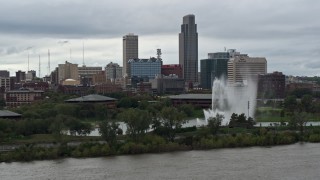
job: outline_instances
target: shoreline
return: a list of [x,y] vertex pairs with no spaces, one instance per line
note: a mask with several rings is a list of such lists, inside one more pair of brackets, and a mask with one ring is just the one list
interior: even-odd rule
[[[161,137],[153,135],[146,135],[148,137],[140,142],[135,142],[131,141],[125,142],[119,142],[113,147],[104,141],[90,141],[74,142],[73,146],[71,142],[57,143],[50,147],[45,144],[35,143],[37,144],[21,144],[20,147],[11,151],[0,152],[0,162],[28,162],[38,160],[47,160],[67,158],[79,158],[102,157],[153,153],[162,153],[178,151],[203,150],[236,148],[253,147],[272,147],[282,145],[294,144],[299,142],[308,143],[316,143],[320,142],[320,134],[311,134],[307,137],[300,138],[298,133],[294,132],[284,131],[285,132],[272,133],[268,133],[261,135],[257,135],[245,133],[241,133],[234,135],[229,134],[212,136],[212,135],[200,137],[201,136],[188,136],[177,139],[175,142],[170,142],[164,141]],[[150,142],[144,142],[148,138]]]

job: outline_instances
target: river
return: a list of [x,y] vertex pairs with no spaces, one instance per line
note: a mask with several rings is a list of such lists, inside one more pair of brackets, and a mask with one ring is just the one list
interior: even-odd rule
[[179,179],[183,180],[188,179],[202,179],[206,180],[211,179],[250,179],[269,180],[276,179],[299,180],[304,179],[313,180],[318,180],[320,176],[320,144],[304,143],[298,143],[293,145],[277,146],[268,148],[264,147],[221,149],[202,151],[189,151],[168,153],[118,156],[111,157],[91,158],[77,159],[73,158],[69,158],[57,160],[49,160],[28,162],[22,163],[18,162],[10,163],[0,163],[0,179],[5,180],[34,179],[32,180],[44,179],[53,180],[68,179],[72,180],[77,179],[91,180],[102,179],[130,180],[139,179],[147,180],[152,179],[173,179],[171,180]]

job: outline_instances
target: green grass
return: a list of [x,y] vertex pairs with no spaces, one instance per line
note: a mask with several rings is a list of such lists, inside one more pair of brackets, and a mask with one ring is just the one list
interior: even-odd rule
[[280,122],[282,121],[287,122],[289,121],[289,117],[285,117],[273,116],[265,116],[261,115],[257,117],[255,117],[256,122]]
[[279,108],[267,107],[259,107],[256,109],[263,112],[264,111],[279,111],[279,112],[283,109]]
[[51,134],[34,134],[34,135],[22,137],[17,137],[12,139],[8,142],[5,143],[8,144],[28,144],[47,143],[56,143],[61,141],[66,142],[76,141],[79,142],[86,141],[84,142],[91,141],[96,141],[101,140],[101,137],[85,136],[76,136],[62,135],[59,137],[55,136]]
[[[267,113],[265,114],[260,114],[260,115],[255,117],[256,122],[279,122],[284,121],[282,122],[287,122],[289,121],[291,117],[289,116],[281,117],[278,115],[274,115]],[[317,114],[308,114],[308,118],[307,116],[308,121],[315,122],[319,122],[320,120],[320,116]]]

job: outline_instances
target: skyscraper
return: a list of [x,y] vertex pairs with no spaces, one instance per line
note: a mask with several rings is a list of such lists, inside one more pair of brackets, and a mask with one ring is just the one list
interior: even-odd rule
[[130,33],[127,35],[123,36],[123,76],[128,75],[129,68],[128,64],[128,60],[131,59],[137,59],[138,57],[138,36],[131,33]]
[[198,82],[198,39],[197,26],[195,23],[195,16],[191,14],[192,15],[187,15],[183,17],[183,23],[181,26],[181,33],[179,33],[179,64],[182,65],[183,69],[183,77],[187,83],[193,82]]
[[223,78],[221,77],[227,78],[228,69],[229,53],[230,52],[218,52],[216,53],[209,53],[208,55],[208,59],[204,59],[200,60],[201,80],[201,87],[205,89],[211,89],[215,78]]

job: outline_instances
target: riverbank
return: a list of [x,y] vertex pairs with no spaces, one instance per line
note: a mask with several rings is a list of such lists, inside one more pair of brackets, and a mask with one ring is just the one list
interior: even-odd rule
[[83,158],[67,158],[55,160],[46,160],[27,162],[22,162],[0,163],[0,172],[1,180],[34,179],[62,179],[66,180],[103,179],[128,179],[132,180],[149,179],[169,179],[173,180],[196,179],[234,179],[236,176],[238,180],[258,179],[261,180],[284,179],[307,179],[314,180],[319,179],[319,174],[320,164],[319,162],[320,144],[314,143],[294,143],[296,144],[267,147],[236,148],[173,152],[165,153],[154,153],[135,155],[127,155],[107,157]]
[[298,132],[285,130],[279,130],[262,128],[246,129],[235,129],[221,129],[220,134],[216,135],[207,134],[206,129],[198,129],[197,131],[180,133],[177,137],[174,142],[168,142],[163,138],[152,133],[145,135],[138,140],[133,141],[129,139],[125,140],[120,140],[114,145],[110,145],[104,141],[101,141],[97,138],[89,139],[70,144],[70,142],[65,141],[56,143],[51,146],[46,146],[39,143],[35,143],[19,144],[21,146],[11,151],[0,152],[0,162],[25,161],[53,159],[72,157],[76,158],[91,157],[100,157],[131,154],[156,153],[192,150],[201,150],[225,148],[264,146],[271,146],[291,144],[301,141],[308,142],[320,142],[320,132],[318,128],[314,129],[309,129],[302,137]]

